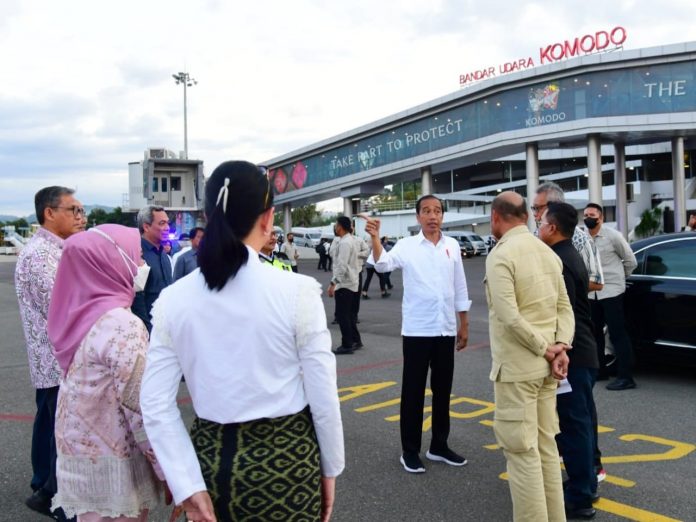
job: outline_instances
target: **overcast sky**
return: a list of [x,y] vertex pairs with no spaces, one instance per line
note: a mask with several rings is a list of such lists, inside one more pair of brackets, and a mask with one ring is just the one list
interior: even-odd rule
[[123,193],[128,191],[127,164],[142,159],[145,148],[162,146],[178,152],[183,149],[183,91],[172,79],[172,72],[187,71],[200,83],[188,91],[189,157],[204,160],[208,175],[224,159],[245,159],[258,163],[457,90],[459,73],[539,54],[540,46],[621,25],[627,29],[626,50],[696,40],[696,1],[600,0],[542,2],[441,0],[333,0],[180,1],[0,0],[0,84],[0,214],[29,215],[33,210],[33,194],[44,185],[60,184],[78,188],[77,197],[85,204],[121,205]]

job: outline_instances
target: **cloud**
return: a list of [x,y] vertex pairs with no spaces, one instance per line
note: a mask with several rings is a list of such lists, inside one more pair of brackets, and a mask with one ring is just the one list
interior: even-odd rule
[[186,70],[200,82],[188,92],[188,135],[190,156],[204,159],[207,173],[223,160],[237,158],[264,161],[456,91],[459,73],[537,53],[540,46],[620,24],[628,29],[627,49],[696,39],[694,1],[672,0],[657,4],[643,0],[571,0],[562,3],[458,0],[406,0],[322,2],[318,0],[244,2],[161,0],[108,3],[79,0],[7,0],[0,3],[0,47],[12,51],[3,54],[3,88],[0,97],[0,214],[19,209],[30,214],[33,194],[41,184],[78,185],[83,203],[118,204],[127,188],[127,162],[140,160],[146,147],[166,147],[175,151],[183,150],[183,92],[170,75]]

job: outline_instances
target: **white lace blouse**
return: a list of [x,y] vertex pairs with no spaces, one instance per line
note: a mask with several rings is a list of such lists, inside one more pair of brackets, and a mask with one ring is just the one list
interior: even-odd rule
[[274,418],[298,413],[309,404],[320,448],[322,476],[337,476],[344,469],[344,442],[336,382],[336,367],[318,283],[310,277],[279,270],[259,261],[257,253],[249,247],[249,261],[220,292],[209,290],[200,271],[196,270],[165,289],[153,308],[153,327],[141,392],[141,404],[146,431],[176,502],[181,502],[194,493],[206,489],[194,449],[176,404],[176,395],[183,373],[196,414],[201,418],[223,424],[243,422],[263,418]]

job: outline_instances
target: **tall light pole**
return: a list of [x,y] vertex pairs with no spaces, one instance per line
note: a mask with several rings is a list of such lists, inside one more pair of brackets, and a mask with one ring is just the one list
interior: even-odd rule
[[197,84],[197,80],[193,78],[186,72],[180,72],[176,74],[171,75],[175,80],[177,85],[183,84],[184,100],[184,159],[188,159],[188,151],[187,128],[187,87],[191,87]]

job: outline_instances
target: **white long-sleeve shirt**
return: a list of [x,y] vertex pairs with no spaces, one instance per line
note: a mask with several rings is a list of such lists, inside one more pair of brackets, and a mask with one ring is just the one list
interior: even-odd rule
[[467,312],[472,304],[469,298],[459,245],[455,239],[442,234],[437,244],[432,244],[421,232],[417,235],[402,239],[388,252],[383,248],[379,259],[375,262],[371,254],[369,261],[379,273],[390,272],[400,267],[403,271],[404,295],[402,305],[402,336],[454,336],[457,332],[456,312]]
[[141,406],[146,432],[177,503],[206,488],[195,452],[176,403],[176,397],[182,372],[191,396],[195,412],[200,418],[224,424],[296,414],[309,404],[319,444],[322,476],[337,476],[344,469],[344,441],[336,381],[336,367],[318,283],[312,278],[277,269],[259,260],[256,252],[249,248],[249,260],[220,292],[210,291],[198,269],[165,289],[153,308],[153,327],[141,389]]

